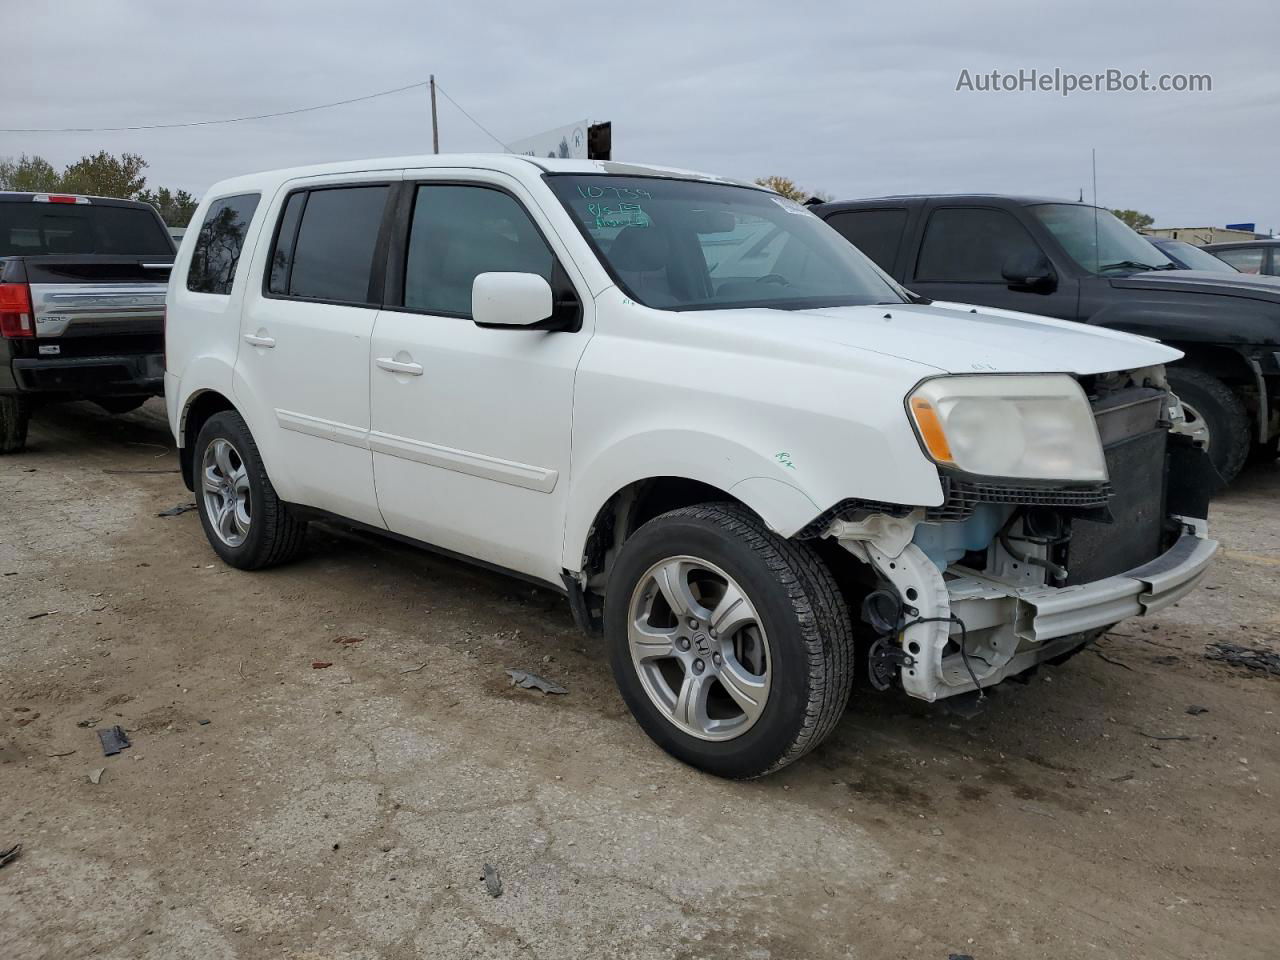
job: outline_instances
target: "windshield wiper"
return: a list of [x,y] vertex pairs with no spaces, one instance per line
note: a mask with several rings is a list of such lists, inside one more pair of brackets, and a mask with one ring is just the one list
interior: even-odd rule
[[1167,267],[1163,267],[1141,262],[1130,260],[1123,260],[1102,265],[1098,268],[1098,272],[1101,272],[1114,269],[1129,269],[1145,271],[1160,269],[1176,268],[1171,264]]

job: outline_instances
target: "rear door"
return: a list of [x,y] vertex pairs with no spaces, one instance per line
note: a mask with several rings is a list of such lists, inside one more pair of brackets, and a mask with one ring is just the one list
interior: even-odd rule
[[901,280],[899,270],[900,252],[908,221],[908,209],[904,206],[879,206],[864,209],[842,210],[828,216],[826,221],[838,232],[885,271],[895,278]]
[[281,497],[375,526],[383,526],[377,507],[370,450],[369,344],[382,294],[385,232],[394,208],[394,187],[401,175],[378,172],[288,183],[275,198],[267,226],[270,242],[261,245],[253,281],[246,297],[236,369],[236,392],[243,409],[256,420],[250,424]]
[[1051,290],[1033,291],[1014,288],[1003,278],[1003,266],[1013,256],[1033,254],[1049,257],[1024,225],[1008,210],[992,206],[936,204],[927,210],[919,247],[903,282],[908,288],[931,299],[983,305],[1066,319],[1076,319],[1078,304],[1078,282],[1059,273]]

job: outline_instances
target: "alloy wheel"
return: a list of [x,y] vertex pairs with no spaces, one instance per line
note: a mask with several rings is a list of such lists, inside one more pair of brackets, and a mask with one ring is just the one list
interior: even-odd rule
[[219,539],[229,547],[240,547],[244,542],[251,526],[251,494],[245,463],[239,452],[230,441],[220,437],[213,440],[205,450],[202,462],[202,490],[206,514]]
[[651,701],[674,726],[699,739],[721,741],[737,738],[752,727],[764,711],[771,687],[771,653],[761,620],[749,597],[735,580],[713,563],[690,556],[675,556],[656,563],[640,579],[631,597],[628,619],[628,641],[632,662]]

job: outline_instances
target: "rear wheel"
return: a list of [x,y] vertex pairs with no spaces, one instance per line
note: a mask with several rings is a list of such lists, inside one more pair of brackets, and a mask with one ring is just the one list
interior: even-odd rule
[[0,454],[18,453],[25,448],[30,411],[28,402],[24,397],[12,396],[0,396]]
[[1208,455],[1226,484],[1231,482],[1241,470],[1250,452],[1251,444],[1249,416],[1241,400],[1226,384],[1214,377],[1194,368],[1174,366],[1168,369],[1167,374],[1171,388],[1181,401],[1190,427],[1197,439],[1206,443]]
[[233,411],[223,411],[212,416],[201,428],[194,452],[195,484],[198,510],[203,528],[212,547],[227,564],[243,569],[260,569],[292,560],[300,551],[304,542],[306,523],[291,516],[272,486],[251,433],[241,416]]
[[625,542],[610,576],[606,594],[605,629],[615,679],[634,717],[657,744],[680,760],[719,776],[746,778],[767,774],[801,757],[831,732],[846,706],[853,678],[853,640],[847,608],[829,571],[809,546],[776,536],[754,514],[735,504],[705,504],[671,511],[647,523]]

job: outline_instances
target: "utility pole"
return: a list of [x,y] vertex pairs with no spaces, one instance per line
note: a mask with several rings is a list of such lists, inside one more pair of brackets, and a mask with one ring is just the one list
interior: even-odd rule
[[429,78],[431,109],[432,130],[433,144],[433,153],[438,154],[439,150],[438,122],[437,115],[436,88],[434,74],[431,74]]

